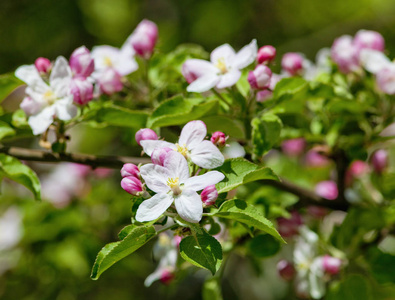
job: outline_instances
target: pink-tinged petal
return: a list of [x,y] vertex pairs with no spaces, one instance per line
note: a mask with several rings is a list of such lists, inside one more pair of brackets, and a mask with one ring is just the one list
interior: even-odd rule
[[26,83],[29,86],[36,91],[40,93],[45,93],[45,92],[48,88],[47,84],[45,83],[39,74],[35,66],[33,65],[23,65],[18,68],[15,72],[15,76]]
[[170,148],[175,150],[176,148],[175,144],[164,141],[158,140],[142,140],[141,139],[140,144],[143,148],[143,150],[147,155],[151,156],[152,152],[156,149],[165,148]]
[[207,134],[207,130],[206,126],[204,122],[199,120],[194,120],[196,121],[191,121],[186,124],[183,128],[180,135],[179,142],[180,146],[186,145],[189,151],[190,150],[191,150],[203,141]]
[[240,71],[236,69],[232,69],[232,70],[220,76],[220,80],[216,86],[216,87],[220,89],[233,86],[234,85],[235,85],[241,76],[241,71]]
[[386,55],[379,51],[367,49],[361,51],[360,56],[360,60],[365,69],[374,74],[385,68],[390,65],[391,65],[391,61],[389,59]]
[[220,80],[220,76],[217,75],[213,73],[208,73],[198,78],[194,81],[187,87],[187,91],[190,92],[199,92],[197,93],[205,92],[216,86],[217,84]]
[[191,190],[185,189],[182,194],[175,198],[175,204],[177,212],[181,218],[189,222],[193,223],[197,223],[201,220],[203,211],[202,202],[199,195],[195,191]]
[[30,126],[32,129],[34,135],[36,135],[44,133],[52,123],[53,121],[53,117],[55,113],[55,111],[54,107],[50,106],[45,108],[39,113],[37,115],[31,116],[29,117],[28,122]]
[[152,221],[160,217],[167,209],[172,203],[174,199],[170,195],[162,193],[163,194],[157,194],[150,198],[142,202],[137,210],[136,215],[136,220],[140,222]]
[[255,39],[251,41],[251,43],[245,46],[236,54],[235,58],[232,63],[232,66],[238,69],[242,69],[254,62],[257,56],[257,52],[258,50],[257,46],[257,42]]
[[188,59],[190,60],[186,60],[182,67],[182,73],[184,77],[188,83],[192,83],[194,81],[198,78],[206,74],[215,74],[219,71],[218,70],[213,64],[208,61],[199,59]]
[[197,165],[202,168],[211,169],[221,166],[224,162],[224,157],[217,147],[213,143],[209,141],[203,141],[196,147],[192,150],[190,156],[192,161]]
[[175,178],[178,177],[181,183],[188,179],[189,177],[189,170],[187,161],[183,155],[178,152],[174,151],[170,151],[166,156],[164,160],[164,166],[167,170],[169,173],[171,178]]
[[233,48],[228,44],[224,44],[216,48],[211,52],[210,57],[211,62],[215,65],[218,61],[218,60],[222,60],[229,61],[233,60],[236,54]]
[[52,86],[52,82],[56,80],[71,79],[72,75],[68,62],[63,56],[59,56],[56,60],[52,69],[49,81],[51,81],[50,82]]
[[225,178],[224,174],[221,173],[217,171],[211,171],[202,175],[189,178],[185,183],[185,189],[196,191],[199,191],[205,188],[210,185],[214,185],[221,181]]
[[148,188],[157,193],[166,193],[171,189],[167,184],[167,180],[172,177],[170,172],[164,167],[158,165],[150,164],[145,164],[140,169],[140,175],[144,180]]

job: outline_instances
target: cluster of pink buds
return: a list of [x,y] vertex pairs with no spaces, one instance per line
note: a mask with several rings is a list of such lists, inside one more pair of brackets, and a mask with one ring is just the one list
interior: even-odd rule
[[121,181],[121,186],[125,191],[134,196],[141,195],[144,190],[144,186],[140,178],[140,172],[139,168],[135,165],[130,163],[126,163],[121,170],[121,175],[123,178]]

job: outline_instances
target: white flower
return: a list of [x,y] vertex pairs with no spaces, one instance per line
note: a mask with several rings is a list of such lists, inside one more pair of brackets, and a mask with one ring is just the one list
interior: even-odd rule
[[216,171],[212,171],[199,176],[195,176],[190,178],[188,164],[184,157],[178,152],[173,151],[168,153],[163,166],[152,164],[146,164],[140,168],[140,173],[148,188],[157,194],[142,202],[137,211],[136,216],[137,221],[142,222],[154,220],[160,217],[170,206],[175,201],[175,207],[179,215],[185,220],[194,223],[198,223],[202,216],[203,209],[201,199],[197,192],[210,185],[215,184],[224,179],[224,175]]
[[71,120],[77,113],[77,108],[73,103],[73,96],[70,92],[70,85],[72,78],[72,74],[67,61],[64,57],[60,56],[56,60],[50,75],[48,84],[42,79],[34,65],[25,65],[18,68],[15,73],[15,76],[27,83],[26,93],[28,97],[24,99],[23,108],[27,101],[31,103],[26,113],[32,115],[27,120],[35,135],[45,132],[52,123],[55,117],[61,120]]
[[[210,62],[198,59],[193,59],[186,61],[190,69],[188,70],[182,70],[192,74],[199,77],[187,87],[187,91],[192,92],[204,92],[209,90],[214,87],[216,87],[220,89],[232,86],[238,81],[241,75],[241,71],[240,70],[246,67],[256,60],[257,52],[257,43],[255,39],[252,42],[244,47],[237,53],[235,51],[229,44],[222,45],[213,50],[210,56]],[[187,79],[190,81],[189,75]]]
[[365,49],[361,51],[360,58],[361,63],[365,69],[374,74],[378,73],[381,70],[391,65],[392,65],[392,63],[388,57],[383,53],[380,51],[368,49]]
[[218,167],[222,165],[224,161],[224,157],[217,147],[210,141],[204,139],[207,134],[207,129],[205,123],[198,120],[196,121],[192,121],[186,124],[182,129],[178,143],[175,144],[159,140],[142,140],[140,143],[145,153],[150,156],[155,149],[168,147],[182,154],[185,158],[189,159],[198,166],[202,168],[210,169]]
[[22,236],[22,217],[16,207],[10,207],[0,218],[0,251],[10,250],[18,244]]

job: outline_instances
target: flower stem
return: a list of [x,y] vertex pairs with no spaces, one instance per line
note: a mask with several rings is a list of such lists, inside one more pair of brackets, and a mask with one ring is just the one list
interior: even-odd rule
[[231,103],[229,103],[218,91],[217,92],[214,88],[210,90],[221,100],[227,105],[230,107],[231,107]]

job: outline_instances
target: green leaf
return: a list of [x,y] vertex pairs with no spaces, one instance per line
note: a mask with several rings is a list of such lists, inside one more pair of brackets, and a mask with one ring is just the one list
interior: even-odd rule
[[15,135],[15,130],[9,125],[6,122],[0,121],[0,140],[7,136],[11,136]]
[[216,116],[210,116],[201,118],[202,121],[206,124],[208,133],[212,133],[216,131],[220,131],[224,132],[227,136],[231,136],[233,138],[244,138],[245,136],[244,130],[243,128],[243,124],[239,121],[228,117],[215,115]]
[[349,276],[339,284],[331,286],[325,299],[330,300],[337,300],[341,299],[354,300],[369,300],[378,299],[373,297],[372,292],[372,287],[370,282],[365,278],[361,275],[354,274]]
[[220,283],[219,278],[213,277],[205,281],[204,286],[203,284],[202,296],[203,300],[222,300],[223,298],[222,296]]
[[219,193],[224,193],[236,188],[241,185],[251,182],[264,179],[273,180],[280,180],[277,176],[270,168],[266,167],[261,167],[248,161],[243,158],[233,158],[231,159],[227,159],[222,166],[216,169],[221,172],[225,175],[225,179],[220,182],[216,185]]
[[36,200],[41,200],[41,193],[40,182],[35,172],[27,166],[25,165],[17,159],[11,156],[1,153],[0,156],[0,178],[6,177],[23,185],[27,188],[33,193]]
[[275,239],[271,236],[266,234],[264,235],[259,235],[250,240],[247,246],[250,253],[253,255],[257,257],[267,257],[275,255],[280,249],[280,243]]
[[192,120],[195,120],[207,115],[211,111],[215,111],[214,108],[218,102],[216,100],[206,101],[204,99],[196,98],[190,99],[185,99],[181,96],[175,96],[175,97],[168,99],[160,104],[154,111],[149,119],[148,118],[147,126],[151,128],[178,125],[184,124]]
[[0,102],[1,102],[15,89],[19,86],[23,85],[24,83],[14,76],[14,74],[10,73],[8,74],[0,75]]
[[16,127],[19,128],[28,128],[30,129],[25,112],[21,109],[17,109],[12,115],[12,119],[11,124]]
[[195,236],[189,236],[183,239],[180,244],[180,253],[183,258],[194,265],[208,270],[214,275],[218,270],[222,262],[222,248],[219,242],[213,237],[203,231],[200,233],[196,233]]
[[271,235],[281,242],[285,243],[285,242],[277,231],[272,223],[267,219],[253,206],[241,200],[235,199],[233,200],[225,201],[221,206],[218,211],[214,212],[213,215],[222,218],[230,219],[247,225],[252,226],[267,233]]
[[128,232],[126,236],[121,241],[108,244],[101,249],[97,256],[96,260],[92,269],[91,278],[96,281],[104,271],[120,260],[129,255],[141,247],[156,235],[155,227],[151,226],[142,226],[134,228]]
[[296,94],[305,91],[308,87],[308,83],[305,79],[298,77],[292,77],[288,78],[284,78],[282,79],[277,83],[275,88],[273,92],[273,98],[278,100],[282,100],[291,98]]
[[254,154],[260,157],[270,150],[279,140],[282,124],[281,120],[275,115],[270,114],[266,114],[259,118],[254,118],[251,123],[252,127],[252,136],[253,150]]

